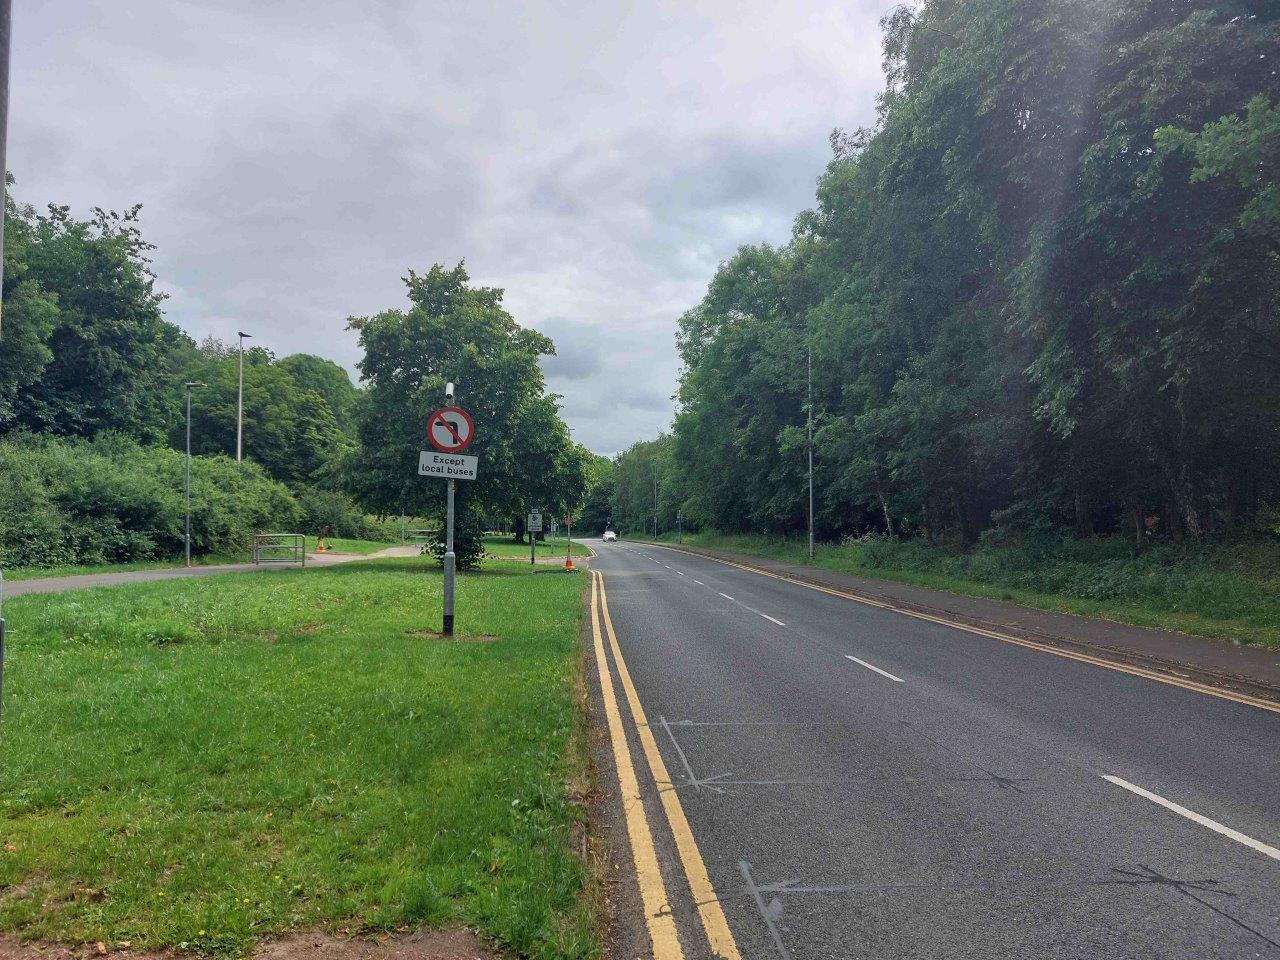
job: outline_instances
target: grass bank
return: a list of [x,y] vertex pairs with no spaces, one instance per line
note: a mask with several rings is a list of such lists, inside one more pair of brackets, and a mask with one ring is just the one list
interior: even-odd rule
[[[937,588],[953,592],[1010,601],[1033,607],[1180,631],[1280,650],[1280,546],[1265,540],[1191,548],[1161,543],[1137,553],[1129,540],[1063,541],[1055,544],[985,543],[969,551],[919,542],[871,538],[817,546],[814,565],[830,570]],[[808,564],[803,540],[699,533],[683,537],[686,544]]]
[[443,641],[422,633],[439,628],[440,577],[433,561],[413,558],[365,561],[326,569],[226,576],[13,599],[6,606],[11,642],[0,753],[0,929],[30,938],[188,950],[215,956],[243,956],[258,936],[317,925],[370,931],[460,923],[475,927],[512,952],[535,957],[590,957],[598,953],[584,867],[572,843],[582,815],[571,795],[587,771],[574,698],[583,578],[556,570],[529,571],[503,564],[459,579],[459,632],[494,639]]

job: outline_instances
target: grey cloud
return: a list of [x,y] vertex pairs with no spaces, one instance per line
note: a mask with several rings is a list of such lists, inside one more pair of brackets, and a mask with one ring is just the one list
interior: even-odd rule
[[20,200],[118,207],[141,201],[170,317],[198,338],[248,328],[278,354],[307,349],[353,367],[358,351],[345,319],[404,303],[405,270],[465,259],[476,282],[504,287],[517,320],[552,335],[559,351],[543,367],[577,439],[602,452],[616,452],[669,426],[678,367],[673,338],[677,316],[698,300],[716,267],[744,242],[784,242],[826,161],[829,128],[871,122],[880,81],[877,21],[893,0],[675,0],[627,5],[536,0],[518,5],[467,0],[132,0],[63,0],[17,5],[10,154]]

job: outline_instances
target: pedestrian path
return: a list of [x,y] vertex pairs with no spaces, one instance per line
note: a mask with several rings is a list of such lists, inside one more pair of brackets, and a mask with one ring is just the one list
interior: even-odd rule
[[[187,567],[175,567],[50,577],[8,582],[4,586],[4,594],[6,598],[35,593],[48,593],[183,578],[197,577],[237,572],[267,572],[275,570],[300,569],[300,564],[264,564],[240,563]],[[398,545],[370,554],[341,553],[307,554],[307,565],[327,566],[367,559],[417,556],[421,549],[415,545]]]

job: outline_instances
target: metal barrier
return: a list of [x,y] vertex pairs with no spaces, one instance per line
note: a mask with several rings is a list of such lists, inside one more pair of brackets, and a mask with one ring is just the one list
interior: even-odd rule
[[253,564],[272,563],[299,563],[305,566],[306,554],[306,537],[302,534],[280,533],[254,534],[253,547]]

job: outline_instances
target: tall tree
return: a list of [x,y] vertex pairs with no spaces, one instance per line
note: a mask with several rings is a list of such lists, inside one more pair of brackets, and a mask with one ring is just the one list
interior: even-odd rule
[[358,431],[359,449],[350,459],[349,480],[352,491],[371,511],[429,515],[440,511],[444,484],[417,476],[418,452],[427,447],[426,422],[431,411],[442,404],[445,382],[455,382],[459,402],[475,420],[477,438],[465,453],[480,457],[479,479],[458,484],[460,501],[477,515],[521,516],[530,507],[563,510],[578,505],[585,487],[585,461],[559,417],[556,397],[545,394],[539,357],[553,353],[553,343],[542,334],[519,326],[503,307],[500,289],[473,286],[461,263],[450,270],[436,264],[424,276],[411,271],[406,279],[410,307],[349,320],[365,353],[358,366],[368,391]]
[[[91,436],[107,429],[149,440],[162,439],[177,402],[166,357],[183,335],[160,315],[161,294],[156,291],[146,254],[153,248],[141,236],[138,207],[121,214],[97,209],[89,221],[75,220],[65,206],[50,206],[47,215],[21,217],[16,230],[22,235],[20,279],[16,291],[41,318],[22,325],[29,337],[38,327],[40,344],[51,354],[37,378],[28,380],[14,398],[8,426],[58,434]],[[37,289],[57,301],[56,319],[48,315],[48,299],[39,307],[29,302]]]

